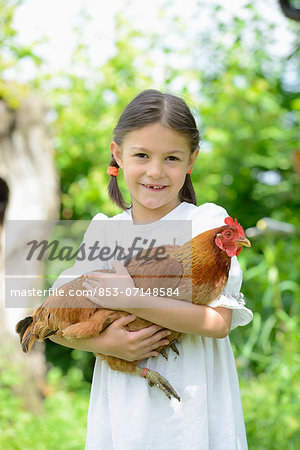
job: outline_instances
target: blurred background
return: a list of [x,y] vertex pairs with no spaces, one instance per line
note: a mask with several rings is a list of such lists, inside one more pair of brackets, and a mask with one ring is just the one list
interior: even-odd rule
[[[230,335],[238,369],[249,449],[300,449],[300,288],[300,145],[299,132],[300,98],[299,1],[263,0],[222,2],[217,0],[153,1],[149,3],[136,0],[107,2],[88,0],[0,0],[0,194],[1,272],[4,279],[4,229],[8,220],[33,219],[90,219],[99,211],[110,216],[120,211],[110,203],[107,192],[108,177],[106,171],[110,158],[109,146],[113,129],[124,106],[142,89],[154,88],[183,97],[195,115],[202,137],[199,156],[192,175],[198,203],[213,202],[221,205],[246,228],[253,246],[238,257],[244,272],[243,291],[247,305],[254,313],[253,323],[232,331]],[[13,327],[26,310],[5,309],[2,302],[0,317],[0,447],[4,449],[84,449],[89,392],[94,360],[93,355],[48,343],[36,345],[32,355],[22,355]],[[26,232],[16,240],[12,253],[22,252],[26,245]],[[4,287],[2,282],[0,299],[4,301]],[[42,275],[45,269],[39,266],[38,270]]]

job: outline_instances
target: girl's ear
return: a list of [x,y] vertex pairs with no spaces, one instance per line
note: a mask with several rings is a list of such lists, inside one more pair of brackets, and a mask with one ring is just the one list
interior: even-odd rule
[[199,153],[199,148],[197,148],[191,155],[189,160],[188,169],[188,170],[191,169],[194,164]]
[[117,163],[118,163],[119,167],[123,168],[123,163],[122,152],[120,147],[116,142],[112,141],[110,145],[110,149]]

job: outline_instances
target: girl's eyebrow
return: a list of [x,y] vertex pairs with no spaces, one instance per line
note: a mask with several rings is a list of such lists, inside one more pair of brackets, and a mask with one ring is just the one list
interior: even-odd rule
[[149,151],[149,150],[143,147],[137,146],[132,146],[130,149],[138,150]]
[[[140,146],[133,146],[129,149],[134,150],[138,150],[142,151],[151,152],[151,150],[145,148]],[[172,150],[171,150],[167,152],[164,152],[164,154],[176,153],[180,153],[184,154],[187,153],[183,150],[176,149]]]

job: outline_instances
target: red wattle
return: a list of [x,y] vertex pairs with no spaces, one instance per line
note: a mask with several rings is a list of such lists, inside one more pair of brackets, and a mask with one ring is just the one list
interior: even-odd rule
[[237,246],[235,243],[232,247],[228,248],[225,249],[226,252],[229,257],[232,257],[238,254],[237,251]]

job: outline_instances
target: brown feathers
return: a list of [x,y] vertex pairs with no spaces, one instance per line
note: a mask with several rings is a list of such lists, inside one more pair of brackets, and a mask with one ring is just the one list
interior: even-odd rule
[[[133,259],[126,268],[134,281],[136,287],[145,289],[150,288],[178,288],[180,295],[174,298],[188,300],[198,304],[207,304],[220,296],[228,280],[231,258],[227,253],[226,241],[228,232],[234,235],[238,230],[234,227],[239,227],[237,239],[230,239],[230,253],[234,245],[238,252],[241,245],[251,245],[244,237],[244,244],[240,244],[241,226],[231,220],[229,224],[204,232],[180,247],[168,245],[164,246],[166,259],[160,260],[151,259],[155,251],[155,247],[150,254],[148,261]],[[69,340],[96,336],[104,330],[115,320],[129,314],[123,311],[118,311],[99,308],[84,296],[70,296],[70,290],[84,290],[82,284],[84,276],[75,279],[59,288],[65,292],[64,296],[50,295],[32,315],[20,321],[16,327],[16,331],[20,336],[23,352],[28,352],[36,339],[41,341],[54,334]],[[109,356],[100,355],[105,359],[112,369],[133,373],[139,361],[130,362]],[[152,325],[149,321],[137,317],[135,321],[128,324],[126,329],[135,331]],[[179,337],[180,333],[173,331],[169,338],[169,346]],[[217,239],[221,242],[220,246],[215,244]],[[163,346],[157,350],[163,352]],[[99,271],[101,272],[114,272],[114,271]]]

